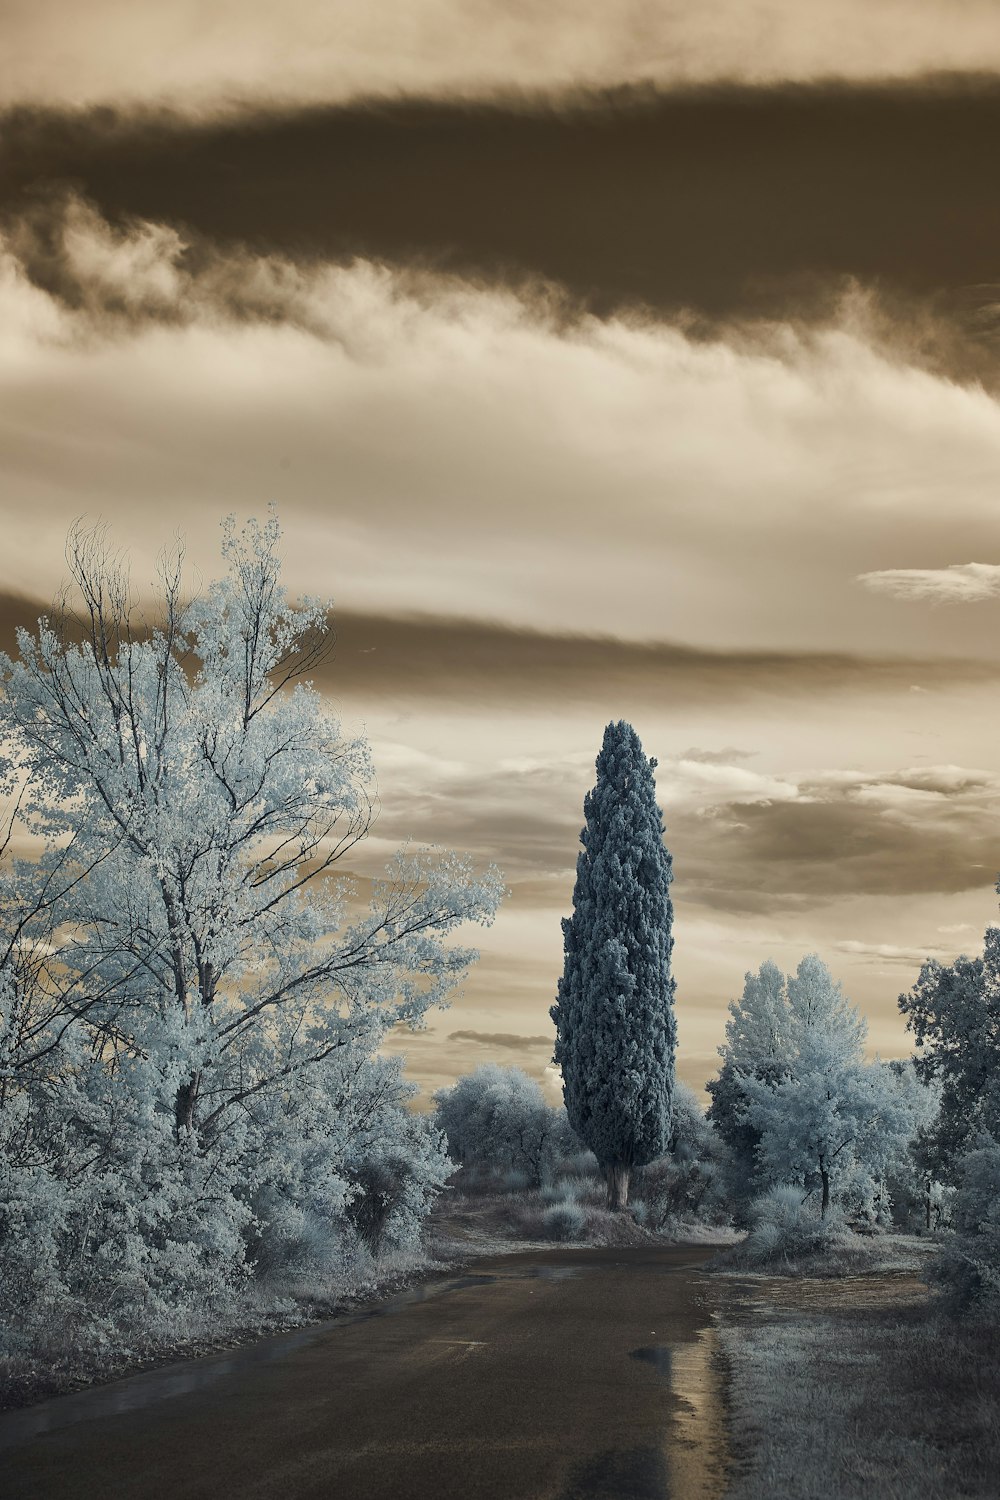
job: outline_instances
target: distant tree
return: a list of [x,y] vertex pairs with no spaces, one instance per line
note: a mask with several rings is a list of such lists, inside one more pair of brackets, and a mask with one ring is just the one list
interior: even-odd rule
[[917,1046],[914,1064],[921,1079],[940,1087],[940,1112],[926,1134],[925,1151],[929,1171],[949,1178],[959,1161],[983,1132],[1000,1140],[1000,928],[991,926],[986,931],[982,957],[961,956],[950,966],[928,959],[911,991],[899,997],[899,1005]]
[[707,1116],[731,1152],[727,1164],[729,1197],[737,1222],[743,1222],[746,1207],[763,1188],[757,1156],[761,1133],[750,1118],[748,1089],[745,1080],[752,1079],[774,1086],[781,1077],[790,1044],[790,1020],[785,977],[774,962],[767,959],[757,973],[746,972],[742,997],[730,1004],[725,1043],[718,1053],[723,1060],[719,1075],[706,1085],[711,1101]]
[[904,1149],[893,1154],[885,1163],[885,1183],[890,1200],[889,1207],[893,1223],[902,1228],[916,1230],[939,1225],[950,1191],[936,1173],[937,1152],[934,1143],[940,1110],[941,1088],[935,1079],[924,1079],[918,1072],[912,1059],[891,1061],[887,1065],[895,1086],[902,1094],[913,1121],[913,1133]]
[[565,1112],[548,1104],[538,1083],[521,1070],[486,1063],[435,1095],[437,1126],[445,1135],[452,1160],[467,1165],[524,1172],[532,1184],[538,1186],[545,1173],[559,1157],[573,1150],[574,1143],[565,1118]]
[[943,1242],[941,1253],[929,1267],[932,1279],[942,1288],[953,1310],[962,1311],[976,1304],[984,1310],[988,1307],[994,1318],[1000,1305],[1000,1146],[984,1131],[974,1139],[955,1165],[956,1188],[951,1205],[951,1218],[954,1234]]
[[927,1174],[929,1219],[933,1175],[939,1175],[954,1193],[950,1211],[955,1237],[947,1242],[932,1272],[954,1306],[961,1308],[976,1303],[1000,1304],[1000,1084],[1000,927],[986,929],[982,957],[961,956],[950,966],[927,960],[913,989],[898,1000],[916,1043],[914,1066],[922,1079],[940,1092],[940,1110],[934,1122],[922,1132],[917,1155]]
[[660,1155],[669,1141],[676,1037],[670,962],[672,949],[671,857],[664,846],[662,815],[656,803],[653,773],[657,761],[647,759],[633,726],[623,721],[608,724],[596,766],[596,784],[585,800],[572,917],[563,920],[564,970],[551,1014],[557,1029],[555,1060],[562,1069],[565,1102],[571,1126],[597,1158],[607,1180],[609,1208],[620,1211],[627,1206],[630,1172]]
[[803,958],[794,976],[787,980],[783,1050],[777,1080],[739,1075],[746,1092],[748,1121],[759,1134],[757,1161],[765,1178],[774,1184],[799,1182],[807,1192],[818,1187],[823,1218],[839,1185],[850,1184],[855,1197],[863,1199],[869,1211],[890,1164],[906,1146],[914,1131],[913,1111],[898,1079],[883,1064],[864,1062],[866,1023],[816,955]]

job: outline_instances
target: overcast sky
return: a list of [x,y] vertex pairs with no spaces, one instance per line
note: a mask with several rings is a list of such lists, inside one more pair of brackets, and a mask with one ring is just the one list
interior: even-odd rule
[[178,530],[203,577],[217,569],[219,518],[279,506],[291,587],[334,597],[339,647],[321,687],[374,742],[382,806],[373,855],[406,836],[470,850],[504,867],[511,893],[461,999],[406,1048],[413,1077],[430,1088],[487,1059],[543,1070],[584,796],[606,721],[626,716],[660,762],[657,779],[674,864],[681,1075],[698,1084],[712,1072],[728,1003],[748,968],[818,950],[869,1016],[873,1050],[906,1051],[895,1003],[925,958],[975,949],[995,912],[1000,850],[1000,204],[993,185],[1000,126],[1000,36],[993,0],[564,4],[445,0],[138,3],[134,0],[7,0],[0,17],[0,425],[0,630],[36,615],[62,581],[64,534],[77,516],[106,519],[142,583]]

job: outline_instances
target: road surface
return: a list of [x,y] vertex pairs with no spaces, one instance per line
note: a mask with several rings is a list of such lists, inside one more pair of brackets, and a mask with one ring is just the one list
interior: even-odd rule
[[697,1269],[712,1251],[693,1247],[546,1250],[477,1261],[469,1273],[407,1292],[375,1312],[269,1339],[258,1345],[152,1372],[0,1417],[0,1492],[6,1500],[354,1500],[715,1500],[724,1493],[727,1465],[724,1416],[710,1314],[712,1285]]

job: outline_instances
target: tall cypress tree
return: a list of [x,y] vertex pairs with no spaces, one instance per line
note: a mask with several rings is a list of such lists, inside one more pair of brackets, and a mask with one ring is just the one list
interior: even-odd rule
[[652,774],[656,760],[647,760],[635,729],[625,721],[608,724],[596,766],[596,785],[586,796],[572,917],[563,920],[565,967],[551,1015],[557,1030],[555,1060],[562,1068],[565,1105],[573,1128],[598,1159],[608,1182],[608,1207],[619,1210],[626,1208],[630,1171],[663,1153],[669,1139],[676,1035],[670,962],[672,948],[671,857],[663,843],[663,825]]

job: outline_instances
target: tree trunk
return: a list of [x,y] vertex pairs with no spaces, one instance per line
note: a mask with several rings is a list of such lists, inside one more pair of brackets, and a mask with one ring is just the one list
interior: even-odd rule
[[627,1207],[630,1173],[630,1166],[620,1163],[616,1163],[606,1167],[605,1172],[607,1184],[607,1203],[608,1209],[614,1212],[624,1212]]
[[829,1207],[830,1197],[830,1182],[829,1173],[825,1166],[821,1165],[820,1170],[822,1187],[821,1218],[825,1219]]
[[927,1231],[930,1231],[931,1225],[932,1197],[932,1180],[929,1175],[926,1180],[925,1207],[925,1222]]
[[175,1098],[175,1122],[176,1134],[179,1141],[183,1135],[191,1133],[194,1127],[194,1113],[200,1085],[201,1077],[200,1073],[191,1076],[187,1082],[179,1086]]

